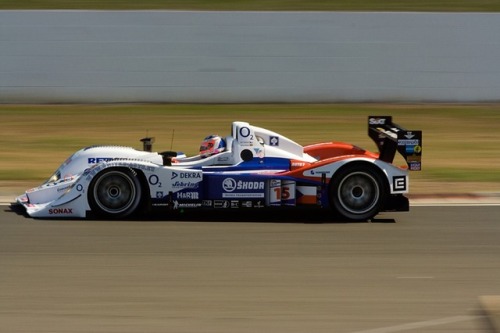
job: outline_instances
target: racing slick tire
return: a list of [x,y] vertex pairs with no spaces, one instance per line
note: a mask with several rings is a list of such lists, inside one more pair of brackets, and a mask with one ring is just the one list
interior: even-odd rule
[[116,219],[128,217],[137,211],[141,203],[141,196],[142,192],[140,180],[132,169],[107,169],[94,177],[89,187],[88,199],[92,213],[99,217]]
[[329,189],[330,201],[336,217],[352,221],[365,221],[370,219],[379,213],[380,209],[384,206],[387,196],[387,183],[381,173],[372,166],[368,164],[355,164],[345,166],[334,175]]

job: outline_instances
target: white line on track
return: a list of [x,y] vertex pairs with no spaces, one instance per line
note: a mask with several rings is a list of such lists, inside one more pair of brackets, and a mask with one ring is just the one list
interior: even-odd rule
[[434,276],[398,276],[395,278],[400,279],[434,279]]
[[480,203],[466,202],[446,203],[438,202],[434,203],[430,202],[425,202],[427,203],[411,203],[409,208],[414,207],[459,207],[480,206],[500,206],[500,203]]
[[352,333],[388,333],[399,332],[424,328],[435,326],[448,324],[465,321],[474,320],[483,317],[481,316],[461,315],[463,316],[457,316],[447,317],[443,318],[417,322],[398,325],[380,328],[366,330],[354,332]]

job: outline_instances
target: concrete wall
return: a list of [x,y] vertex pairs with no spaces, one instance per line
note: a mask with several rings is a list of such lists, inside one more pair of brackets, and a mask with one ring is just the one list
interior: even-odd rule
[[384,101],[479,102],[500,100],[500,14],[374,13],[300,12],[187,12],[165,11],[0,11],[0,103],[135,102],[335,102]]

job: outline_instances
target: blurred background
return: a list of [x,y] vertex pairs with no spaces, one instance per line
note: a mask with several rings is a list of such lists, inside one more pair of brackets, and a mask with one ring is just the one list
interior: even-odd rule
[[499,107],[500,75],[500,14],[498,1],[125,1],[5,1],[0,1],[0,136],[3,148],[0,154],[0,181],[3,189],[37,185],[74,151],[87,145],[109,143],[140,147],[139,139],[146,135],[156,136],[158,150],[173,149],[195,154],[201,138],[212,132],[227,133],[232,120],[249,121],[285,134],[302,144],[333,140],[350,142],[368,149],[376,149],[366,134],[366,116],[373,114],[392,114],[396,122],[406,128],[424,130],[423,172],[413,173],[412,193],[500,193]]

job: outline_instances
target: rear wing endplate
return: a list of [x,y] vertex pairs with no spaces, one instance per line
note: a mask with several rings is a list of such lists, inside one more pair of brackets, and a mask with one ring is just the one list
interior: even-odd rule
[[379,152],[379,159],[392,164],[397,150],[404,158],[410,171],[421,171],[422,141],[422,130],[407,130],[392,122],[392,116],[368,116],[368,136],[374,141],[378,148]]

